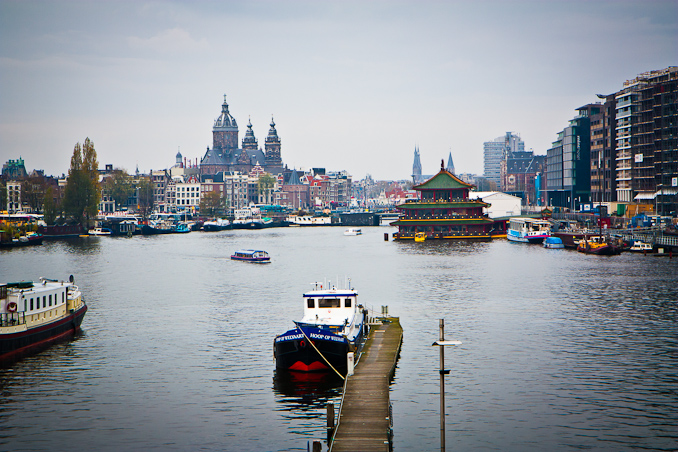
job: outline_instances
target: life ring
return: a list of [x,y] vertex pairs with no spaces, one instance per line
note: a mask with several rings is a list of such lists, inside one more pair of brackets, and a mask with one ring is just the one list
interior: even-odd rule
[[17,310],[17,306],[16,302],[9,302],[7,305],[7,310],[10,312],[14,312]]
[[306,346],[306,344],[304,340],[301,340],[299,343],[300,347],[305,348]]

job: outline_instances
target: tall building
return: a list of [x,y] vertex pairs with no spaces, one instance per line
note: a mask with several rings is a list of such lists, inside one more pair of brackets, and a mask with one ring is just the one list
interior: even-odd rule
[[538,190],[536,178],[538,173],[543,173],[546,156],[542,155],[534,155],[532,151],[526,152],[508,152],[506,157],[501,163],[501,183],[500,188],[502,192],[521,198],[526,205],[530,205],[537,204],[537,194]]
[[603,202],[608,203],[617,201],[616,184],[616,167],[615,152],[616,142],[615,95],[597,95],[605,102],[598,108],[592,110],[590,121],[591,177],[591,199],[594,203]]
[[490,181],[496,184],[497,188],[501,186],[501,162],[506,159],[509,152],[524,152],[524,142],[519,136],[515,135],[511,132],[507,132],[503,137],[499,137],[483,144],[484,152],[484,177]]
[[591,112],[601,107],[599,104],[589,104],[578,109],[578,114],[563,131],[558,134],[558,138],[547,152],[546,164],[547,195],[545,200],[548,205],[576,209],[582,203],[588,203],[590,198],[590,120]]
[[616,125],[617,195],[618,201],[648,203],[654,204],[658,214],[667,215],[678,211],[678,67],[674,66],[665,69],[646,72],[631,80],[625,81],[623,89],[615,94],[616,106]]

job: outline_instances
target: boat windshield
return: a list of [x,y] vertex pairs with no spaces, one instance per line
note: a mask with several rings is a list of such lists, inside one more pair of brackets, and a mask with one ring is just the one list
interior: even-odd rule
[[339,298],[320,298],[319,301],[319,305],[318,303],[319,308],[338,308],[341,306]]

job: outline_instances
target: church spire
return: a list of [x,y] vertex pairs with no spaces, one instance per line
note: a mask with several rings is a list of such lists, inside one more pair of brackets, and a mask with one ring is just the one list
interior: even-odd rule
[[453,161],[451,153],[451,151],[450,151],[446,170],[451,173],[454,174],[455,174],[455,170]]

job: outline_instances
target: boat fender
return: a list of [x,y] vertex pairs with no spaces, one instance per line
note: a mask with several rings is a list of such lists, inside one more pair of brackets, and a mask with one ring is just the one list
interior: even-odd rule
[[7,305],[7,310],[10,312],[14,312],[17,310],[17,306],[16,302],[9,302]]

